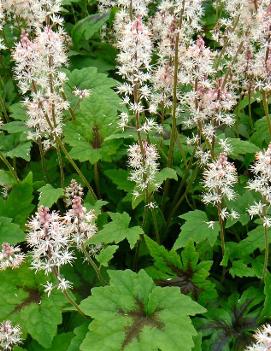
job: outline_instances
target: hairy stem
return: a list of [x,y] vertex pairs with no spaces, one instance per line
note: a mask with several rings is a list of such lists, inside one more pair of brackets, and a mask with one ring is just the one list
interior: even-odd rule
[[105,285],[105,283],[104,279],[101,274],[99,267],[97,266],[95,262],[90,255],[86,248],[87,247],[83,247],[82,251],[87,261],[91,265],[94,270],[96,274],[98,279],[102,285]]
[[268,99],[267,94],[264,90],[264,92],[262,92],[262,101],[265,115],[267,122],[269,132],[270,138],[271,136],[271,122],[269,114]]
[[65,178],[63,166],[63,162],[60,149],[57,143],[56,148],[58,161],[59,165],[60,175],[60,180],[61,188],[64,188]]
[[82,311],[78,304],[74,301],[70,295],[67,290],[63,290],[63,293],[67,300],[71,305],[75,307],[75,308],[79,313],[81,315],[84,317],[86,317],[85,313]]
[[218,214],[219,218],[220,232],[221,247],[222,253],[222,257],[224,257],[225,249],[225,228],[224,221],[222,217],[222,212],[221,205],[218,205]]
[[20,180],[19,179],[17,174],[15,170],[8,160],[7,159],[1,151],[0,153],[0,160],[4,163],[18,183],[19,183]]
[[264,228],[265,247],[265,257],[264,262],[263,275],[263,279],[268,271],[269,254],[269,246],[268,229],[266,225]]
[[97,191],[98,198],[101,198],[100,187],[99,170],[98,163],[97,161],[94,165],[94,178],[96,189],[96,193]]

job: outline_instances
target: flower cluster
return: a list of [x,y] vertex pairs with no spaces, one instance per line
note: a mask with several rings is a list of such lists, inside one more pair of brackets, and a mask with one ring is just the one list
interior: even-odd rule
[[48,208],[40,207],[37,213],[28,223],[29,232],[27,236],[27,242],[32,250],[32,266],[36,271],[43,270],[46,274],[58,272],[61,266],[72,262],[74,258],[70,250],[71,242],[70,234],[71,230],[59,213],[54,211],[50,212]]
[[2,251],[0,251],[0,270],[4,270],[8,268],[13,268],[11,269],[17,268],[21,265],[24,260],[25,256],[21,251],[20,247],[13,246],[7,243],[3,243],[2,246]]
[[251,168],[251,170],[254,175],[254,179],[250,180],[248,184],[249,189],[260,193],[264,201],[271,205],[271,143],[266,150],[256,153],[256,160],[254,164]]
[[[3,4],[0,0],[0,34],[3,29],[4,19],[5,15],[4,17],[4,9]],[[0,38],[0,51],[5,49],[6,48],[3,38]]]
[[120,8],[122,10],[121,12],[122,16],[124,14],[130,15],[131,14],[137,16],[146,16],[148,12],[148,6],[151,1],[152,0],[133,0],[131,4],[131,0],[99,0],[100,9],[102,10],[106,10],[107,9],[115,6]]
[[70,184],[65,190],[65,201],[68,208],[64,216],[54,210],[50,212],[48,208],[40,207],[37,213],[32,217],[28,223],[28,227],[29,231],[27,237],[27,243],[31,249],[32,259],[32,268],[37,271],[44,271],[46,275],[52,274],[57,281],[56,283],[49,281],[45,284],[45,290],[49,296],[54,287],[63,291],[70,288],[73,285],[61,275],[61,267],[67,264],[71,264],[75,258],[74,251],[75,247],[79,250],[94,256],[100,250],[101,246],[90,246],[86,245],[89,238],[96,234],[97,230],[95,222],[96,216],[94,210],[88,210],[82,205],[83,187],[73,179]]
[[72,204],[73,199],[76,197],[82,197],[84,193],[83,190],[83,188],[76,180],[72,179],[70,183],[70,185],[65,188],[65,203],[67,207],[71,206]]
[[96,217],[95,212],[91,210],[89,212],[82,204],[82,196],[74,196],[72,200],[72,208],[66,213],[65,218],[70,227],[71,238],[76,245],[79,250],[83,250],[85,246],[87,240],[97,233],[97,228],[95,223]]
[[135,144],[130,146],[128,152],[129,158],[128,162],[131,169],[130,179],[136,183],[134,194],[136,196],[138,196],[145,191],[153,191],[157,189],[158,185],[155,179],[159,169],[159,165],[158,162],[159,156],[156,149],[154,145],[151,145],[144,141],[143,145],[143,150],[141,150],[141,146],[139,144]]
[[252,345],[247,347],[245,351],[269,351],[271,347],[271,326],[268,324],[267,324],[262,327],[255,333],[254,337],[256,340],[256,342]]
[[254,179],[249,180],[248,185],[248,189],[258,192],[262,197],[262,201],[254,204],[249,207],[248,212],[251,217],[258,216],[263,219],[263,225],[266,227],[271,227],[271,219],[267,215],[267,211],[271,204],[271,143],[267,149],[256,154],[256,160],[254,164],[251,168],[251,170],[254,175]]
[[62,0],[1,0],[2,12],[8,21],[15,23],[14,19],[16,18],[16,22],[20,21],[21,26],[29,29],[34,28],[41,27],[46,19],[52,19],[56,23],[62,24],[63,19],[56,14],[60,12]]
[[222,153],[217,159],[208,164],[206,168],[203,173],[203,179],[205,191],[203,198],[204,203],[209,204],[222,205],[223,199],[231,200],[235,198],[235,193],[233,188],[237,181],[237,172],[235,167],[232,163],[228,161],[226,154]]
[[14,346],[20,343],[21,343],[21,331],[19,326],[13,326],[11,322],[9,320],[2,322],[0,325],[0,346],[1,350],[6,351],[12,350]]
[[125,24],[119,34],[119,39],[117,45],[120,52],[117,57],[119,63],[118,74],[125,79],[125,83],[118,86],[119,93],[124,96],[124,103],[129,105],[130,110],[134,113],[140,113],[144,111],[144,107],[142,103],[143,99],[148,100],[150,93],[149,88],[147,83],[150,78],[150,72],[151,66],[150,66],[152,51],[152,46],[149,29],[146,24],[145,25],[140,17]]
[[24,103],[26,107],[28,115],[27,125],[30,131],[29,138],[36,140],[42,140],[45,149],[55,143],[55,136],[61,135],[62,131],[62,118],[63,112],[69,108],[69,104],[63,97],[63,87],[66,80],[66,75],[59,70],[67,64],[66,45],[67,47],[67,36],[61,26],[62,20],[57,14],[60,9],[60,1],[55,2],[47,1],[36,2],[39,9],[32,8],[39,18],[31,36],[26,32],[22,32],[21,37],[14,50],[13,54],[13,58],[15,62],[15,76],[22,94],[29,94]]

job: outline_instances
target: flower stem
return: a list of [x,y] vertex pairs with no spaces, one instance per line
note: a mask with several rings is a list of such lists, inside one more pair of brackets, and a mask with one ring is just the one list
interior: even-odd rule
[[101,198],[100,187],[99,171],[98,163],[97,161],[94,165],[94,178],[96,189],[97,194],[99,198]]
[[74,301],[70,295],[67,290],[63,290],[63,293],[69,303],[74,306],[77,311],[83,316],[86,317],[85,313],[82,311],[78,304]]
[[218,208],[218,212],[220,228],[220,237],[221,243],[222,257],[224,257],[225,249],[225,232],[224,221],[221,214],[222,212],[221,205],[219,205]]
[[266,92],[262,92],[262,100],[264,111],[266,118],[269,132],[270,138],[271,136],[271,122],[269,114],[268,100]]
[[172,117],[172,126],[170,140],[170,144],[169,149],[167,166],[171,168],[173,161],[173,157],[174,149],[177,133],[176,113],[177,109],[177,91],[178,79],[179,59],[179,31],[176,35],[175,47],[174,68],[174,73],[173,92],[173,96]]
[[18,184],[20,180],[19,179],[16,172],[10,163],[1,151],[0,153],[0,160],[2,160],[2,161],[6,166],[9,170],[10,172],[16,180]]
[[81,179],[82,181],[88,189],[93,198],[96,200],[97,198],[91,186],[86,178],[69,154],[63,143],[59,137],[56,137],[56,140],[66,157],[67,159],[73,167]]
[[46,169],[45,162],[45,156],[42,144],[40,139],[38,140],[37,141],[37,142],[39,150],[41,162],[43,177],[45,180],[46,181],[49,183],[48,173]]
[[95,262],[89,254],[86,248],[84,246],[82,250],[86,259],[92,267],[94,270],[96,274],[98,279],[102,285],[105,285],[105,283],[104,279],[101,274],[99,267],[97,266]]
[[154,225],[155,233],[156,241],[159,245],[160,243],[160,237],[158,224],[156,215],[155,210],[156,209],[151,209],[151,213]]
[[60,180],[61,188],[64,188],[65,177],[63,167],[63,162],[59,146],[58,145],[57,143],[56,148],[58,161],[59,165],[60,175]]
[[265,246],[265,257],[264,262],[263,277],[263,279],[268,271],[269,252],[269,242],[268,233],[268,229],[265,225],[264,230]]

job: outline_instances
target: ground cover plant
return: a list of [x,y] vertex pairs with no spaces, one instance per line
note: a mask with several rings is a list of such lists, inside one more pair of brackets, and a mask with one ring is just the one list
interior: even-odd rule
[[271,0],[99,0],[0,0],[0,246],[0,350],[31,351],[267,351],[271,349],[271,278],[270,267],[271,187],[271,118],[269,109],[271,100]]

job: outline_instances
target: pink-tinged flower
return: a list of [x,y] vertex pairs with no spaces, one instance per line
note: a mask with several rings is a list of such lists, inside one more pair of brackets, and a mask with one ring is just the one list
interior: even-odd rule
[[54,273],[60,269],[60,267],[66,264],[70,264],[74,258],[71,249],[71,228],[61,216],[56,211],[50,212],[46,207],[40,207],[38,211],[28,223],[28,227],[29,231],[27,235],[27,242],[32,251],[32,268],[38,271],[43,270],[45,274]]
[[131,169],[130,174],[130,180],[134,181],[136,185],[134,195],[139,195],[149,188],[153,191],[157,189],[158,185],[156,182],[156,177],[159,170],[159,166],[158,162],[159,156],[155,146],[144,142],[143,145],[143,151],[138,143],[130,146],[128,150],[128,157],[129,155],[128,163]]
[[89,89],[83,89],[75,88],[73,92],[74,95],[78,97],[80,98],[78,99],[83,99],[90,96],[91,92]]
[[2,246],[2,251],[0,251],[0,270],[4,270],[8,268],[13,268],[11,269],[17,268],[21,265],[24,260],[25,256],[21,251],[20,247],[13,246],[8,243],[3,243]]
[[[217,159],[209,163],[204,171],[203,176],[203,185],[205,189],[205,193],[203,196],[203,200],[206,204],[221,205],[223,199],[231,200],[235,198],[235,193],[233,187],[237,182],[238,178],[236,169],[233,163],[229,162],[226,155],[222,153]],[[224,215],[225,219],[228,215],[226,211],[223,215]]]
[[248,188],[257,192],[260,193],[264,200],[269,205],[271,205],[271,148],[271,143],[266,150],[258,152],[256,155],[256,160],[254,164],[251,168],[252,173],[254,174],[254,178],[248,182]]
[[68,206],[72,205],[72,200],[77,196],[81,197],[84,195],[83,188],[76,180],[72,179],[70,183],[70,185],[65,188],[65,202],[67,207],[70,207]]
[[2,322],[0,325],[0,346],[1,350],[5,351],[9,351],[13,349],[13,345],[14,346],[21,343],[21,330],[19,326],[17,325],[13,326],[11,322],[9,320]]
[[44,147],[47,148],[55,143],[55,136],[62,135],[62,118],[63,112],[69,108],[69,103],[63,97],[63,86],[66,79],[65,74],[59,70],[67,64],[66,46],[67,36],[61,27],[54,29],[52,23],[46,26],[37,28],[34,36],[32,40],[27,33],[23,32],[20,40],[15,47],[13,54],[13,58],[15,62],[15,77],[22,94],[28,94],[28,97],[24,101],[27,111],[28,118],[26,122],[29,129],[29,138],[36,140],[43,140]]
[[69,228],[71,239],[76,246],[80,250],[84,250],[87,240],[96,234],[97,228],[95,223],[96,217],[94,210],[88,210],[83,206],[83,202],[82,198],[83,194],[82,187],[74,180],[72,180],[70,185],[65,189],[66,196],[69,200],[68,204],[72,207],[66,213],[64,217],[66,224]]

